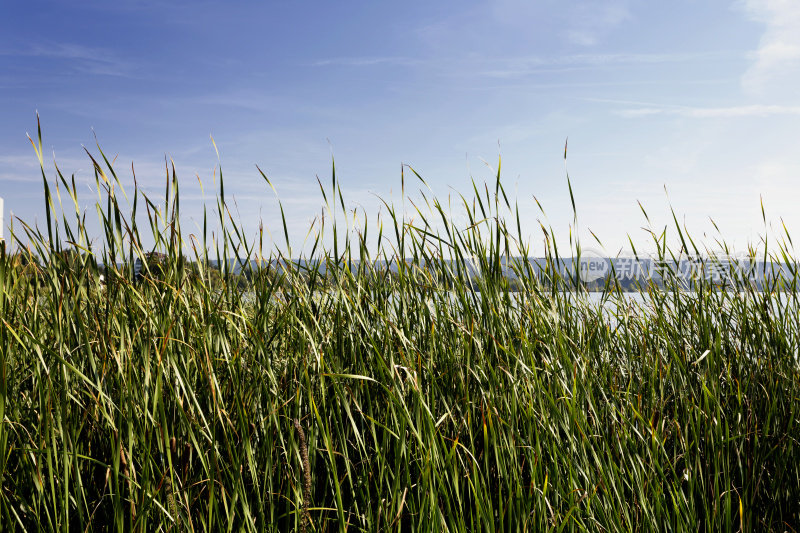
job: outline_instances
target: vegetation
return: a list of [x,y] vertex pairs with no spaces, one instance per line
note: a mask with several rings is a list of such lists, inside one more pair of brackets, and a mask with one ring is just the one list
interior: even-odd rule
[[[249,241],[227,212],[222,178],[217,203],[218,239],[194,241],[181,232],[178,184],[172,169],[163,211],[136,189],[128,212],[120,207],[120,182],[100,149],[94,162],[104,234],[98,243],[88,236],[73,182],[55,172],[62,195],[73,199],[75,216],[63,214],[42,168],[48,219],[43,231],[24,224],[11,241],[29,244],[41,264],[10,254],[11,242],[0,250],[0,525],[2,531],[671,531],[798,530],[800,522],[800,386],[797,272],[779,282],[794,289],[777,296],[748,284],[723,292],[699,282],[690,294],[676,281],[650,288],[642,306],[628,300],[618,287],[605,286],[602,308],[581,297],[584,285],[554,268],[535,273],[521,257],[530,256],[515,205],[508,201],[500,180],[461,199],[469,223],[459,228],[437,200],[428,198],[412,220],[386,202],[387,222],[343,233],[344,205],[334,172],[330,189],[320,187],[330,212],[306,261],[293,261],[274,250],[259,267],[244,260],[245,291],[228,257],[256,258],[259,244]],[[776,260],[793,265],[787,243],[770,243]],[[559,263],[552,231],[544,227],[547,261]],[[672,256],[663,234],[654,236],[663,259]],[[681,227],[675,226],[686,250],[696,246]],[[142,228],[155,240],[155,247],[143,247]],[[513,269],[515,294],[500,264]],[[146,266],[140,280],[135,274],[136,259]],[[34,145],[41,160],[41,133]]]

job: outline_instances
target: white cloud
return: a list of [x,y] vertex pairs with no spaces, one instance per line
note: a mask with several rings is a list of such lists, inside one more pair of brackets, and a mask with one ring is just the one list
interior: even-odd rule
[[753,54],[754,62],[742,77],[742,84],[745,90],[752,93],[762,94],[771,90],[775,85],[790,79],[796,80],[800,70],[800,3],[796,0],[744,0],[744,6],[750,17],[766,25],[766,29],[762,37],[758,48]]

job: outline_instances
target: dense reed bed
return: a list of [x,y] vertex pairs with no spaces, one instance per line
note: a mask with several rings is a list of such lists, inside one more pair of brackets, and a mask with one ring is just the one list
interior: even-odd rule
[[[163,209],[135,189],[126,210],[116,172],[99,149],[92,159],[101,196],[97,208],[105,233],[98,239],[88,235],[73,180],[42,170],[48,219],[41,229],[16,221],[15,233],[0,252],[0,528],[4,531],[672,531],[798,530],[800,521],[800,383],[798,356],[800,317],[793,269],[780,298],[744,283],[727,292],[701,281],[690,294],[676,281],[648,287],[645,307],[587,305],[578,277],[558,275],[558,255],[580,255],[580,246],[558,251],[548,227],[542,254],[553,268],[533,271],[515,205],[507,200],[500,178],[460,199],[468,222],[459,227],[436,198],[422,198],[412,218],[387,201],[383,225],[363,223],[361,231],[344,231],[345,204],[335,178],[320,189],[329,211],[312,251],[299,262],[248,240],[229,214],[221,178],[216,211],[205,224],[223,228],[212,242],[210,230],[192,238],[180,228],[178,181],[169,169]],[[772,245],[769,257],[793,265],[789,237]],[[250,258],[264,255],[261,264],[246,262],[241,272],[226,257]],[[663,234],[654,236],[662,258],[673,257]],[[601,297],[611,302],[626,298],[610,284]],[[696,245],[676,224],[687,251]],[[142,246],[144,232],[155,239],[155,248]],[[33,143],[41,159],[41,134]]]

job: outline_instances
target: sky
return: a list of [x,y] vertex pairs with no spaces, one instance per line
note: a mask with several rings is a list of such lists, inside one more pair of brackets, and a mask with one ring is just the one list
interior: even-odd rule
[[[37,112],[41,121],[47,177],[54,180],[54,159],[65,176],[75,175],[81,208],[97,237],[95,178],[85,149],[97,157],[99,145],[113,162],[125,189],[133,190],[132,164],[139,187],[157,203],[164,199],[165,161],[173,161],[180,181],[183,231],[199,233],[204,205],[213,211],[219,165],[224,177],[226,199],[248,236],[256,237],[260,222],[278,244],[284,236],[276,197],[255,166],[267,174],[282,203],[295,254],[325,205],[316,180],[329,184],[333,157],[346,206],[376,220],[383,201],[401,206],[401,165],[411,165],[427,182],[404,180],[410,199],[434,195],[443,203],[472,195],[472,183],[493,182],[500,157],[502,181],[531,237],[533,255],[542,252],[540,222],[553,228],[559,242],[567,243],[572,229],[584,245],[609,252],[652,246],[648,231],[674,225],[672,214],[697,240],[711,244],[722,238],[737,251],[783,229],[800,236],[800,212],[796,207],[800,186],[800,3],[793,0],[611,0],[577,1],[468,0],[431,2],[319,1],[54,1],[7,2],[0,24],[0,196],[5,199],[5,225],[16,219],[42,226],[45,215],[41,172],[27,135],[36,136]],[[568,171],[579,218],[575,227],[567,182]],[[453,220],[464,221],[454,206]]]

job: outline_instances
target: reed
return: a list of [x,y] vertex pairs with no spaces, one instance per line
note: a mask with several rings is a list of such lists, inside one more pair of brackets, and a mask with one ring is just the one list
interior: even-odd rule
[[[794,267],[764,292],[743,281],[726,292],[701,280],[689,294],[676,278],[645,288],[644,305],[587,305],[580,280],[557,269],[561,255],[581,255],[579,242],[560,254],[551,228],[543,227],[546,269],[533,270],[517,206],[506,197],[500,176],[459,199],[467,222],[459,226],[441,201],[423,194],[412,219],[387,200],[385,219],[345,228],[345,204],[334,170],[330,186],[319,186],[329,213],[303,262],[272,249],[260,265],[245,262],[241,273],[228,258],[252,258],[260,249],[230,217],[221,174],[217,208],[203,222],[223,228],[214,242],[207,231],[194,241],[181,229],[179,185],[174,168],[169,167],[163,209],[135,187],[124,210],[118,174],[99,148],[90,157],[95,170],[102,237],[89,236],[74,183],[57,169],[50,180],[41,157],[41,130],[33,143],[42,166],[46,224],[42,229],[20,221],[0,253],[0,524],[2,531],[320,531],[708,531],[797,530],[800,523],[800,385],[798,355],[800,320]],[[763,247],[764,257],[794,266],[790,236]],[[665,234],[653,234],[661,260],[681,255],[667,248]],[[606,304],[628,301],[611,283],[601,295]],[[675,221],[685,250],[703,251]],[[406,166],[403,179],[423,180]]]

